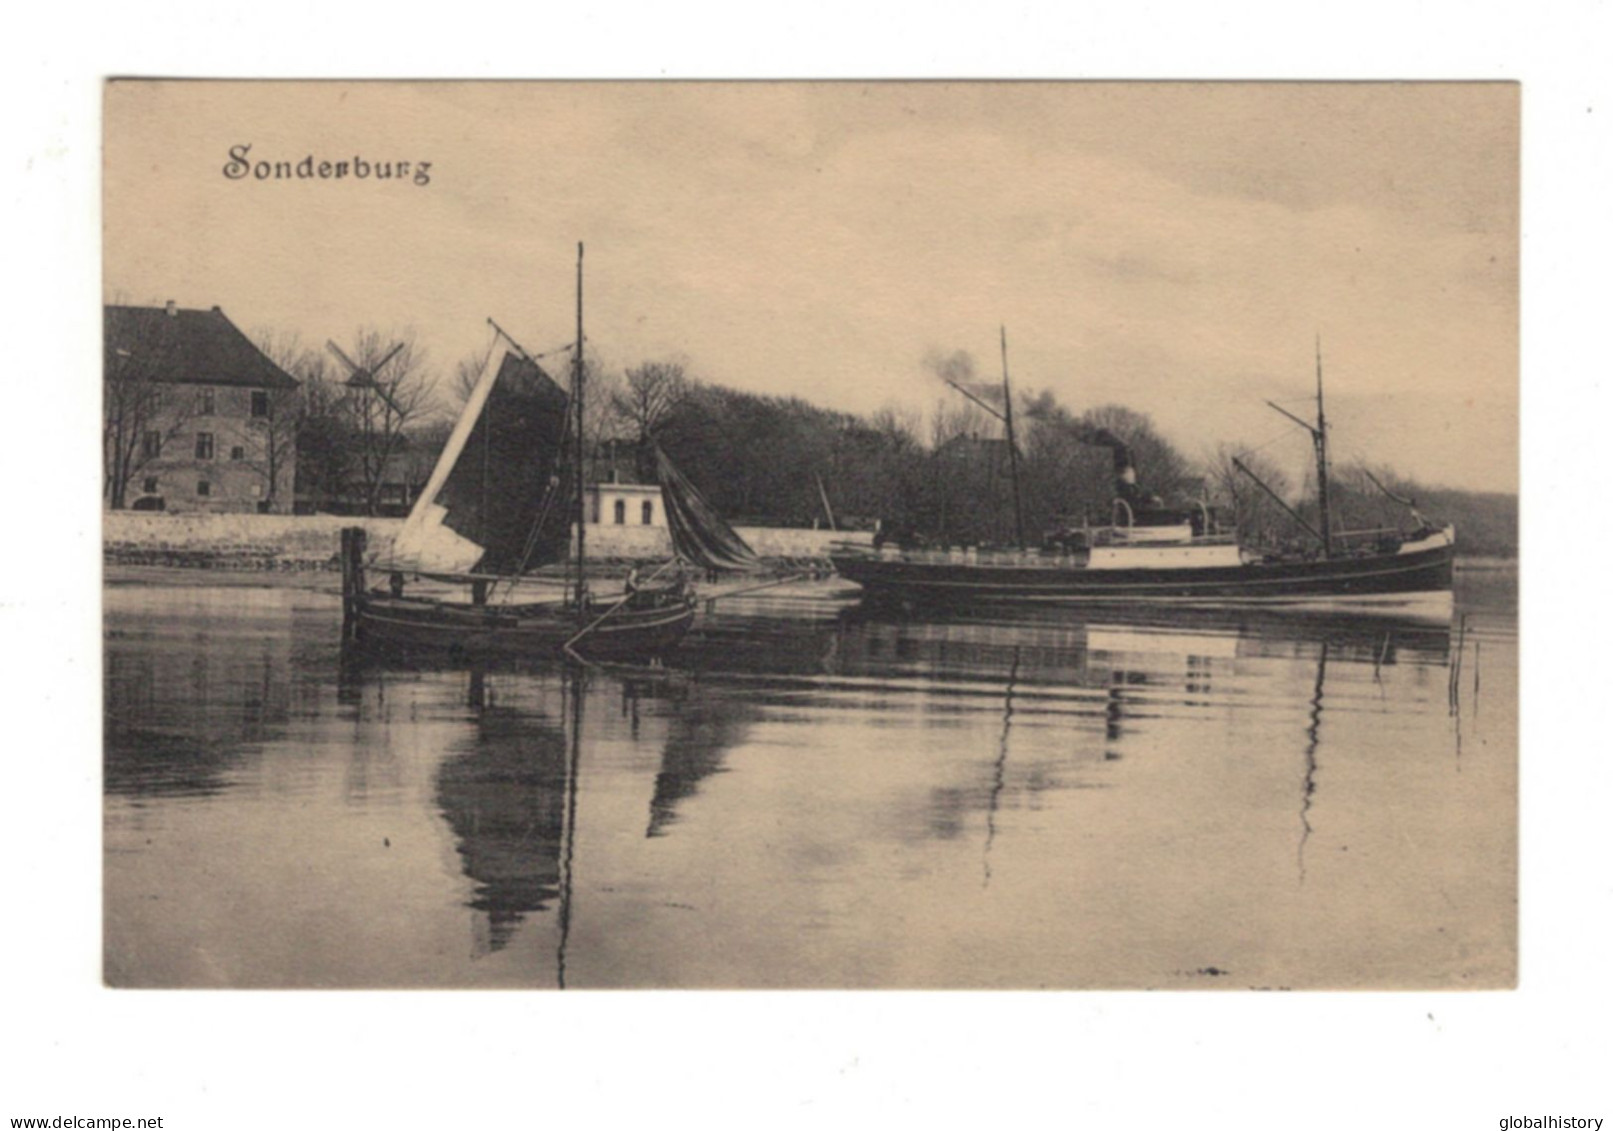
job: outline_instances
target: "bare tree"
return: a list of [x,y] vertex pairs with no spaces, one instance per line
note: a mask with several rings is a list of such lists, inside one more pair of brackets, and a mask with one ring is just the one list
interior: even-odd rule
[[[1257,485],[1249,473],[1255,476],[1280,498],[1289,492],[1290,484],[1286,476],[1272,461],[1246,445],[1222,443],[1208,462],[1209,479],[1217,500],[1228,503],[1233,507],[1240,540],[1249,545],[1270,544],[1296,531],[1294,522],[1268,492]],[[1249,471],[1238,470],[1239,462]]]
[[325,354],[309,353],[307,367],[299,375],[302,381],[296,438],[296,492],[312,500],[316,509],[322,509],[344,493],[354,478],[355,455],[352,447],[348,411],[351,391],[331,376]]
[[619,388],[610,395],[609,402],[614,414],[637,444],[638,473],[641,478],[654,478],[653,444],[657,433],[677,409],[687,401],[693,386],[680,363],[647,361],[624,372]]
[[267,508],[273,510],[283,491],[295,490],[291,478],[299,458],[299,443],[310,407],[320,404],[320,398],[308,396],[310,383],[324,379],[327,366],[324,354],[304,347],[296,332],[285,333],[272,329],[262,329],[254,335],[255,344],[263,354],[299,383],[297,388],[276,389],[268,391],[266,413],[248,418],[247,431],[255,443],[246,447],[251,457],[245,462],[265,479]]
[[[623,390],[621,373],[610,368],[592,348],[585,348],[582,361],[585,386],[583,424],[585,450],[597,454],[605,447],[622,438],[627,427],[615,405]],[[563,356],[552,355],[541,362],[553,380],[571,392],[573,356],[568,352]]]
[[144,312],[125,317],[109,309],[104,334],[103,381],[103,496],[112,509],[125,509],[129,484],[143,467],[161,456],[164,447],[182,431],[196,412],[196,400],[180,387],[167,381],[177,360],[173,333],[166,321],[141,316]]
[[404,442],[405,428],[432,410],[431,381],[426,369],[426,355],[411,333],[396,341],[374,329],[362,328],[356,332],[350,350],[332,349],[349,369],[347,412],[365,513],[374,514],[379,511],[388,470]]
[[492,361],[494,351],[491,344],[485,348],[471,353],[461,358],[455,363],[447,394],[449,399],[456,408],[461,407],[467,403],[472,392]]
[[[926,488],[928,520],[935,534],[945,540],[973,543],[1001,537],[1003,515],[1011,519],[1012,497],[1003,495],[1007,485],[1006,441],[996,442],[1002,427],[981,407],[954,397],[938,402],[931,418],[931,448]],[[1001,454],[1003,467],[997,466]]]
[[268,510],[274,511],[284,491],[293,490],[292,474],[297,460],[297,440],[305,404],[301,387],[269,390],[265,415],[250,417],[246,428],[257,434],[259,443],[247,449],[256,454],[247,463],[265,479],[265,503]]
[[918,411],[892,403],[888,403],[873,414],[870,420],[870,426],[884,437],[890,452],[907,453],[917,449],[921,415]]

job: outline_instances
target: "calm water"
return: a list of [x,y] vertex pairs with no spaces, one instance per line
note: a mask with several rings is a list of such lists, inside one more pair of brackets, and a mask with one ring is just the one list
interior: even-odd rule
[[1512,574],[1467,574],[1453,627],[1282,620],[1129,621],[1116,615],[910,622],[861,616],[827,599],[723,601],[687,642],[672,670],[629,676],[555,668],[402,670],[344,664],[338,651],[339,605],[332,595],[296,590],[115,585],[106,590],[105,956],[107,981],[127,986],[884,987],[1406,987],[1509,985],[1516,965],[1516,645]]

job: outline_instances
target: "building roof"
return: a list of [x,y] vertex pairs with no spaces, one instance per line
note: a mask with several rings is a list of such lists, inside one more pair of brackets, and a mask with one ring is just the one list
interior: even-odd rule
[[1006,437],[983,437],[976,434],[959,434],[948,439],[936,449],[936,454],[952,458],[976,458],[985,457],[1007,460],[1009,447]]
[[271,360],[215,306],[211,310],[108,305],[104,311],[105,349],[136,361],[147,360],[152,365],[151,379],[177,383],[293,390],[299,383]]

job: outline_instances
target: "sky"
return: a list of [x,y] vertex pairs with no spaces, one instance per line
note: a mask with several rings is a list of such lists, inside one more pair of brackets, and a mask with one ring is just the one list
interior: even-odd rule
[[[415,335],[439,373],[491,343],[490,316],[535,352],[570,341],[575,321],[575,244],[586,242],[585,321],[590,344],[613,367],[671,358],[699,379],[862,413],[890,404],[926,412],[948,394],[925,365],[926,356],[966,349],[987,376],[999,373],[998,327],[1006,327],[1015,389],[1051,392],[1075,411],[1116,402],[1144,412],[1190,457],[1228,441],[1255,445],[1300,480],[1310,450],[1305,435],[1264,405],[1268,398],[1305,413],[1321,344],[1336,462],[1387,464],[1428,484],[1515,492],[1518,481],[1519,92],[1516,84],[882,83],[346,83],[113,82],[106,92],[103,292],[108,301],[221,307],[243,330],[349,342],[361,325]],[[429,161],[429,180],[228,178],[232,148],[246,145],[250,162]]]

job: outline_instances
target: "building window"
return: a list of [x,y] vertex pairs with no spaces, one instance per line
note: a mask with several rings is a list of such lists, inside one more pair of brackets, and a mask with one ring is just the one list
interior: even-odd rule
[[597,489],[592,495],[590,508],[591,514],[590,521],[594,524],[599,524],[601,520],[600,505],[600,499]]
[[206,480],[201,480],[197,482],[196,494],[200,497],[210,497],[210,482]]
[[621,525],[625,524],[626,505],[624,500],[619,499],[614,502],[614,524]]
[[641,505],[641,521],[642,525],[651,525],[653,517],[653,503],[649,500],[644,500]]
[[213,388],[205,387],[198,391],[197,402],[197,411],[199,415],[206,416],[214,415],[215,409],[215,394]]
[[232,446],[230,457],[232,461],[242,461],[245,457],[245,448],[242,446]]
[[267,418],[270,414],[269,394],[265,391],[256,390],[251,393],[251,416],[257,418]]
[[141,450],[143,459],[154,459],[160,457],[162,445],[162,432],[155,430],[148,430],[143,433]]
[[214,438],[212,433],[206,432],[198,432],[196,437],[195,458],[199,460],[212,460],[214,456]]
[[157,477],[146,477],[143,482],[143,493],[149,494],[153,494],[157,492],[159,488],[159,481]]

